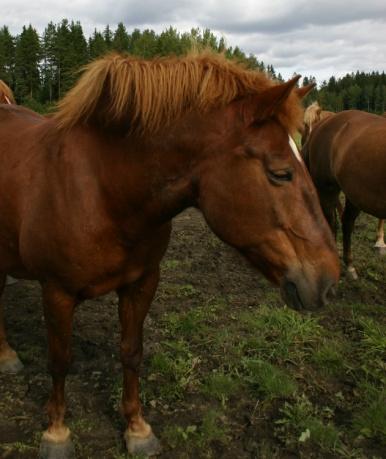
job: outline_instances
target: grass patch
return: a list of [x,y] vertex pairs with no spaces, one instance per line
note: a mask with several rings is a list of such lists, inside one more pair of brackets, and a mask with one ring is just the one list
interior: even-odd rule
[[215,398],[221,401],[223,406],[229,399],[229,398],[237,393],[241,386],[241,383],[239,379],[223,373],[221,372],[216,372],[211,374],[204,382],[201,392],[207,395],[207,396]]
[[155,353],[151,358],[149,367],[150,375],[150,380],[158,382],[154,389],[156,393],[152,394],[143,394],[148,398],[159,397],[166,401],[171,402],[183,398],[188,386],[192,386],[197,384],[197,367],[200,362],[200,358],[194,355],[184,341],[180,340],[175,342],[164,341],[163,345],[168,349],[161,352]]
[[245,370],[245,378],[251,390],[256,393],[264,396],[269,399],[284,397],[289,397],[295,394],[297,387],[296,383],[286,371],[262,360],[255,360],[247,358],[243,360],[243,366]]
[[289,361],[301,361],[304,357],[318,340],[321,333],[322,329],[315,318],[307,315],[301,315],[287,308],[273,309],[264,306],[255,312],[246,312],[241,314],[240,321],[247,329],[245,334],[250,336],[246,340],[245,344],[250,349],[245,349],[248,353],[256,355],[261,358],[273,360],[278,362]]
[[332,339],[330,340],[324,339],[318,346],[312,354],[311,353],[310,359],[318,368],[321,372],[331,375],[337,375],[341,374],[344,369],[346,365],[342,342]]
[[295,401],[295,403],[286,402],[281,410],[282,418],[276,421],[277,428],[276,432],[281,439],[288,445],[296,445],[300,446],[307,442],[311,442],[316,445],[323,451],[334,452],[343,447],[340,437],[339,432],[329,419],[323,418],[331,418],[331,411],[325,408],[325,413],[320,413],[304,395]]
[[[162,436],[169,445],[173,448],[181,447],[184,446],[185,451],[191,451],[197,449],[202,451],[204,448],[209,458],[211,456],[210,445],[215,442],[225,445],[230,441],[229,429],[224,420],[222,412],[213,409],[205,413],[200,424],[183,427],[175,425],[167,426],[164,430]],[[187,457],[193,457],[191,454]]]
[[353,421],[353,425],[356,432],[364,437],[373,439],[381,442],[382,444],[386,445],[386,390],[379,390],[371,384],[365,384],[361,387],[364,398],[364,403],[354,412]]

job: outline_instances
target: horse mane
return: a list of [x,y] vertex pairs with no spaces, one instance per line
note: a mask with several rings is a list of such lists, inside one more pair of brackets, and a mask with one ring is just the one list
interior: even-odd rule
[[[268,77],[265,73],[248,69],[243,65],[227,59],[223,55],[207,52],[191,53],[183,57],[163,57],[147,60],[127,55],[125,56],[114,53],[94,61],[86,66],[82,75],[77,83],[58,104],[58,108],[54,116],[60,130],[68,130],[78,124],[96,124],[104,128],[117,127],[127,133],[155,133],[190,111],[196,110],[205,113],[212,109],[224,106],[234,100],[248,95],[257,94],[277,83]],[[276,116],[291,134],[298,129],[302,121],[302,109],[298,96],[293,91]]]
[[335,113],[331,111],[323,110],[322,109],[317,101],[314,101],[312,104],[307,107],[304,113],[304,124],[310,127],[319,121],[327,118],[335,114]]
[[304,124],[308,126],[309,127],[313,125],[316,122],[320,120],[320,118],[322,110],[318,102],[314,101],[312,104],[307,107],[304,113]]
[[[0,104],[1,102],[2,96],[3,96],[7,97],[9,101],[13,104],[15,104],[16,103],[12,91],[4,81],[0,79]],[[5,102],[5,97],[4,99],[4,104]]]

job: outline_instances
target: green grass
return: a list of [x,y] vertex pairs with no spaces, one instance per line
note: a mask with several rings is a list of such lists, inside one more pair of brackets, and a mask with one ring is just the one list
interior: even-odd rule
[[318,324],[316,319],[309,316],[302,316],[287,308],[274,309],[263,306],[256,311],[241,313],[240,318],[241,323],[245,328],[244,352],[251,356],[281,364],[288,362],[292,362],[297,364],[301,364],[319,340],[321,328]]
[[319,344],[309,358],[317,367],[320,372],[330,375],[338,376],[345,372],[345,367],[347,366],[345,354],[346,351],[341,340],[331,338],[331,340],[325,339]]
[[221,372],[214,372],[208,376],[205,380],[200,391],[210,397],[220,400],[223,405],[234,395],[239,391],[241,387],[241,383],[240,379],[234,376],[228,375]]
[[162,342],[166,349],[165,351],[155,353],[151,358],[149,365],[150,380],[157,381],[157,386],[153,392],[146,393],[144,388],[143,394],[147,400],[161,397],[160,398],[168,402],[179,400],[183,398],[187,388],[197,384],[197,367],[200,362],[200,358],[194,355],[190,350],[185,341],[181,340],[179,341],[168,341]]
[[297,389],[297,385],[293,378],[284,370],[265,361],[246,358],[243,360],[243,364],[245,371],[245,379],[253,393],[269,399],[284,397],[289,397],[295,394]]
[[331,411],[325,408],[325,412],[320,412],[304,395],[298,398],[292,403],[286,402],[281,410],[280,410],[282,417],[276,421],[278,435],[280,436],[287,445],[310,442],[316,445],[323,451],[335,452],[342,447],[339,432],[329,418],[331,417]]
[[[202,417],[199,423],[182,427],[178,425],[170,425],[165,428],[162,435],[163,440],[173,449],[178,447],[188,453],[186,457],[197,457],[197,451],[201,451],[199,457],[212,457],[210,450],[210,445],[215,442],[225,445],[230,441],[229,428],[225,421],[221,411],[210,409]],[[206,456],[202,456],[203,452],[206,452]]]

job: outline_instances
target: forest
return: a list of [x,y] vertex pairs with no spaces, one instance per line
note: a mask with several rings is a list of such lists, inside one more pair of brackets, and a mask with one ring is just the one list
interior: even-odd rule
[[[108,24],[102,32],[95,29],[90,38],[85,36],[81,23],[64,19],[56,25],[51,21],[40,35],[32,25],[24,26],[20,34],[15,36],[11,34],[7,25],[0,27],[0,78],[13,89],[17,102],[42,112],[46,111],[72,87],[79,74],[79,70],[90,61],[111,51],[121,52],[148,58],[159,56],[184,54],[194,47],[198,49],[208,48],[244,63],[250,68],[268,72],[274,78],[282,81],[282,76],[276,72],[273,66],[258,60],[254,55],[245,53],[238,47],[228,47],[224,37],[218,37],[209,29],[193,29],[189,32],[181,33],[171,26],[159,34],[149,29],[128,31],[123,23],[119,23],[114,31]],[[386,74],[378,72],[365,73],[357,71],[340,78],[331,76],[328,81],[317,81],[312,75],[304,76],[302,84],[317,83],[317,87],[306,99],[305,104],[317,99],[325,110],[339,111],[349,109],[357,109],[384,114],[386,102]]]

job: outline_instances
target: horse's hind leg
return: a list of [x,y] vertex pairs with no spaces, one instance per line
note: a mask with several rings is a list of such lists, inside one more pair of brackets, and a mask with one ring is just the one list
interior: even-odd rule
[[119,313],[121,325],[121,360],[123,368],[123,379],[122,410],[127,422],[127,429],[125,433],[126,446],[130,454],[137,454],[147,457],[157,454],[160,449],[160,445],[151,428],[143,418],[139,394],[139,368],[142,358],[142,335],[143,323],[155,293],[159,279],[159,273],[158,268],[135,283],[122,288],[118,291],[119,299]]
[[355,221],[360,212],[360,210],[351,203],[346,196],[346,201],[342,219],[343,245],[343,258],[346,265],[348,273],[353,279],[357,279],[358,275],[354,266],[353,265],[353,259],[351,247],[351,237],[353,230]]
[[52,391],[47,406],[47,411],[49,419],[49,424],[47,429],[43,434],[40,448],[39,459],[69,459],[74,457],[74,448],[70,438],[70,431],[64,423],[64,418],[66,409],[64,395],[65,378],[69,368],[71,356],[70,344],[72,328],[73,314],[76,303],[75,299],[56,287],[51,285],[43,285],[43,296],[44,312],[48,337],[49,359],[49,366],[52,379]]
[[5,285],[6,279],[6,275],[1,273],[0,278],[0,372],[7,373],[16,373],[20,371],[23,367],[23,366],[16,353],[10,346],[7,341],[6,337],[4,321],[3,312],[3,307],[1,303],[1,296]]
[[385,255],[386,253],[386,245],[384,239],[384,221],[383,219],[379,219],[377,233],[377,239],[375,245],[373,246],[377,248],[377,249],[381,255]]

